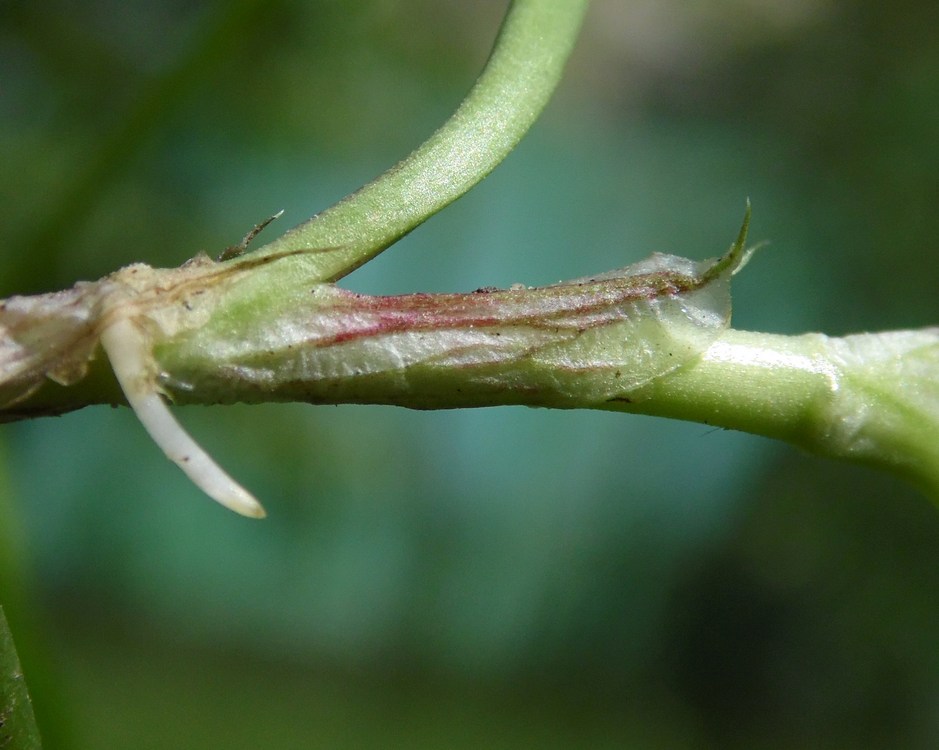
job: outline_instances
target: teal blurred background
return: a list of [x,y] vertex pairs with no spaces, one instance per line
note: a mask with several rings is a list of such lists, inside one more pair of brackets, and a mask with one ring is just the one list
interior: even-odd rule
[[[820,748],[939,747],[939,513],[922,495],[888,476],[803,455],[785,445],[696,425],[621,415],[520,409],[414,413],[392,408],[273,406],[179,409],[184,424],[267,505],[269,520],[251,523],[209,503],[160,455],[127,410],[92,409],[0,430],[0,584],[50,748],[516,748]],[[748,196],[755,207],[750,238],[771,243],[735,281],[735,326],[769,331],[841,333],[939,323],[939,6],[934,1],[596,0],[564,84],[531,135],[484,184],[342,283],[375,294],[547,283],[626,265],[658,250],[704,259],[722,253],[734,237]],[[174,267],[201,250],[216,254],[274,211],[287,210],[268,238],[331,204],[407,154],[453,110],[484,62],[505,6],[503,2],[286,0],[31,2],[0,2],[0,296],[65,287],[135,261]]]

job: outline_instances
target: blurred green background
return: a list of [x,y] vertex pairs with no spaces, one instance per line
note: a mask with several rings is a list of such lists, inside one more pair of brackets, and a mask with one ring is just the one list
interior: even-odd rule
[[[414,413],[392,408],[273,406],[180,409],[182,421],[268,507],[269,520],[251,523],[211,504],[160,455],[128,411],[98,408],[0,430],[0,586],[50,748],[605,748],[933,748],[939,745],[939,516],[928,500],[889,476],[813,458],[762,439],[687,424],[621,415],[520,409]],[[658,250],[704,259],[723,252],[735,235],[748,195],[755,209],[750,238],[772,242],[735,281],[735,326],[779,332],[846,332],[939,323],[939,5],[932,0],[696,0],[595,0],[567,77],[544,117],[513,155],[480,187],[342,283],[374,293],[547,283],[625,265]],[[287,210],[268,238],[324,208],[404,156],[452,112],[484,62],[506,4],[441,0],[27,1],[0,1],[0,296],[65,287],[135,261],[173,267],[201,250],[216,254],[274,211]]]

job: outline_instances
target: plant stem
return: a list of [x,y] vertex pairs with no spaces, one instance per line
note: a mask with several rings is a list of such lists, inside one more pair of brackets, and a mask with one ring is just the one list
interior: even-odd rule
[[0,305],[0,324],[7,328],[6,360],[0,356],[0,418],[16,418],[120,399],[121,394],[91,359],[100,338],[126,396],[164,451],[214,498],[256,516],[262,512],[175,424],[158,393],[180,404],[285,401],[390,404],[425,410],[510,404],[562,408],[598,408],[673,417],[775,437],[819,453],[886,467],[910,477],[939,498],[939,328],[831,338],[820,334],[784,336],[730,330],[730,280],[746,260],[746,220],[730,253],[716,261],[699,263],[661,254],[622,270],[549,287],[376,297],[353,293],[326,283],[309,284],[292,269],[271,292],[272,273],[294,260],[247,256],[231,263],[193,262],[179,269],[157,270],[139,264],[64,293],[9,300]]
[[790,336],[730,330],[730,277],[743,258],[730,255],[731,265],[721,260],[709,266],[663,255],[603,277],[540,288],[453,294],[368,297],[326,285],[287,301],[276,318],[237,330],[237,338],[209,325],[157,348],[157,362],[171,377],[162,383],[179,403],[203,402],[209,393],[221,401],[293,400],[314,403],[384,403],[425,410],[511,404],[560,408],[596,408],[679,418],[781,439],[816,453],[885,467],[911,478],[939,499],[939,328],[862,334],[838,338],[817,334]]
[[[161,399],[164,395],[181,404],[280,401],[383,403],[422,409],[510,404],[631,411],[687,419],[779,438],[824,454],[883,466],[909,476],[939,498],[939,328],[831,338],[818,334],[790,337],[730,331],[730,277],[744,264],[749,211],[731,252],[718,261],[700,263],[661,254],[626,269],[540,289],[480,290],[465,294],[371,297],[342,290],[329,283],[354,269],[475,185],[512,149],[540,112],[560,77],[586,7],[586,0],[515,0],[485,71],[455,115],[414,153],[366,187],[260,250],[219,263],[202,256],[177,269],[155,269],[139,264],[58,294],[0,300],[0,421],[65,411],[93,403],[129,402],[169,457],[181,464],[207,493],[241,512],[259,516],[262,511],[175,423]],[[97,353],[102,342],[121,387]]]
[[561,78],[565,64],[575,42],[589,0],[513,0],[489,60],[477,82],[451,118],[413,153],[369,184],[327,210],[256,251],[255,256],[276,255],[303,250],[317,251],[295,258],[309,280],[334,281],[352,271],[474,187],[512,151],[538,117]]
[[908,478],[939,503],[939,327],[854,335],[837,338],[815,333],[792,337],[727,329],[692,366],[652,381],[633,395],[629,403],[610,405],[625,411],[677,418],[781,439],[815,453],[884,468]]

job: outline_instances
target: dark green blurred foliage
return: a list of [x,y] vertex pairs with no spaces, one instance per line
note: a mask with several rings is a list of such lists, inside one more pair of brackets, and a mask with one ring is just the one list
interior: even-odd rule
[[40,747],[40,739],[23,673],[3,610],[0,605],[0,745],[9,750],[35,750]]
[[[20,565],[34,570],[61,692],[71,700],[72,747],[742,747],[935,747],[939,741],[939,516],[922,497],[889,477],[809,458],[763,440],[690,425],[620,415],[509,410],[422,414],[384,408],[275,406],[184,410],[180,418],[267,504],[269,520],[251,523],[212,506],[157,452],[128,412],[99,409],[2,429],[14,510],[24,527]],[[596,2],[567,81],[532,136],[482,186],[343,283],[363,291],[392,292],[548,282],[625,265],[658,249],[704,259],[728,247],[747,196],[754,202],[753,239],[771,241],[735,283],[735,326],[783,332],[868,330],[939,322],[939,144],[939,12],[934,2]],[[417,145],[456,105],[485,59],[503,3],[240,1],[236,3],[10,2],[0,5],[0,216],[4,230],[0,294],[58,288],[135,261],[174,266],[199,251],[218,252],[281,207],[288,211],[272,235],[337,200]]]

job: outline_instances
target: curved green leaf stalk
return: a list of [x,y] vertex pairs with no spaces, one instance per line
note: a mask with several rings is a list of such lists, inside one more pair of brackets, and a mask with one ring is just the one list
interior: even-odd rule
[[311,251],[290,261],[309,280],[334,281],[351,272],[475,186],[511,152],[539,116],[558,83],[577,36],[589,0],[514,0],[504,21],[492,53],[479,79],[451,118],[413,153],[368,185],[254,253],[259,256],[272,256],[304,250]]

